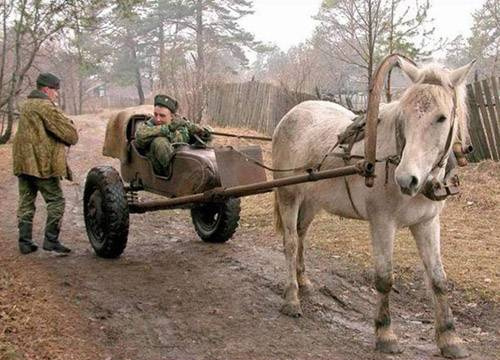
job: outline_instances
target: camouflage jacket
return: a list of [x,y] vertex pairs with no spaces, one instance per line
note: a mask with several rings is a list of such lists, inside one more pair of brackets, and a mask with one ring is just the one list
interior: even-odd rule
[[70,171],[67,167],[65,147],[76,144],[78,140],[78,133],[72,122],[55,104],[51,102],[45,94],[37,90],[33,90],[21,107],[18,129],[13,141],[13,169],[16,176],[24,174],[41,178],[60,177],[68,177]]
[[209,129],[189,121],[179,116],[175,115],[170,123],[161,125],[154,125],[154,118],[151,118],[137,128],[135,135],[135,140],[136,144],[139,149],[147,149],[152,141],[157,137],[165,137],[172,143],[178,142],[192,144],[197,140],[192,135],[197,135],[207,142],[210,138],[210,133]]

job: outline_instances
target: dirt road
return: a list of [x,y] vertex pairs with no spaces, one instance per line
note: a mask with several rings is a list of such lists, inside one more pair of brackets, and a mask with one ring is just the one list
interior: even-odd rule
[[[372,316],[375,298],[369,269],[357,268],[340,257],[313,249],[308,254],[308,269],[315,287],[312,293],[304,296],[304,316],[295,320],[279,313],[285,270],[280,240],[267,230],[241,227],[231,241],[223,245],[205,244],[198,239],[191,225],[188,211],[161,212],[132,216],[129,243],[123,256],[116,260],[103,260],[94,255],[86,236],[81,203],[85,172],[93,166],[107,164],[118,166],[117,162],[100,156],[105,124],[103,116],[77,116],[81,140],[71,151],[70,158],[77,176],[76,183],[64,183],[67,205],[62,234],[63,242],[75,250],[69,257],[57,257],[42,251],[25,257],[18,254],[16,221],[17,179],[11,174],[10,145],[0,147],[0,246],[0,359],[128,359],[132,360],[245,359],[430,359],[439,354],[434,342],[433,313],[422,281],[403,282],[397,277],[392,302],[393,320],[405,353],[395,356],[382,355],[373,350]],[[472,359],[497,359],[499,351],[499,316],[497,304],[485,301],[467,305],[460,290],[452,286],[450,293],[459,331],[473,354]],[[35,239],[41,242],[45,211],[41,199],[35,221]]]

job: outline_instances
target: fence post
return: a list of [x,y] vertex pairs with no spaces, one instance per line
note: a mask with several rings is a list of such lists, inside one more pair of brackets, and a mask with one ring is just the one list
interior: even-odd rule
[[478,106],[472,85],[473,84],[468,84],[467,87],[469,110],[470,117],[469,126],[469,131],[474,148],[474,152],[469,157],[471,161],[479,161],[488,158],[488,150],[482,129],[479,111]]
[[500,132],[498,124],[498,118],[495,110],[495,106],[493,98],[489,86],[488,79],[484,79],[482,82],[489,117],[484,120],[488,122],[492,131],[492,136],[493,142],[492,146],[494,151],[496,155],[496,160],[500,160],[499,144],[500,146]]
[[481,116],[480,117],[481,124],[485,135],[486,143],[488,150],[489,156],[491,159],[498,160],[496,157],[496,152],[494,148],[494,144],[492,131],[489,123],[488,118],[486,107],[484,103],[484,97],[482,91],[480,81],[474,83],[475,97],[476,102],[479,106]]

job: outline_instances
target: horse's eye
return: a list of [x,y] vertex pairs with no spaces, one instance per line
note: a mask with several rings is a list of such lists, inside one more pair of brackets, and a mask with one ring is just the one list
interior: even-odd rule
[[442,123],[446,121],[447,118],[445,117],[447,116],[441,115],[437,120],[438,123]]

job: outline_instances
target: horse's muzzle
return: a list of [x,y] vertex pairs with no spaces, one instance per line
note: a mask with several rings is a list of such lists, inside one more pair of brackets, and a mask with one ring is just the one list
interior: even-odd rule
[[402,192],[403,193],[410,196],[413,196],[417,194],[419,190],[421,185],[419,180],[416,176],[412,175],[399,175],[401,176],[396,176],[396,183],[399,185]]

